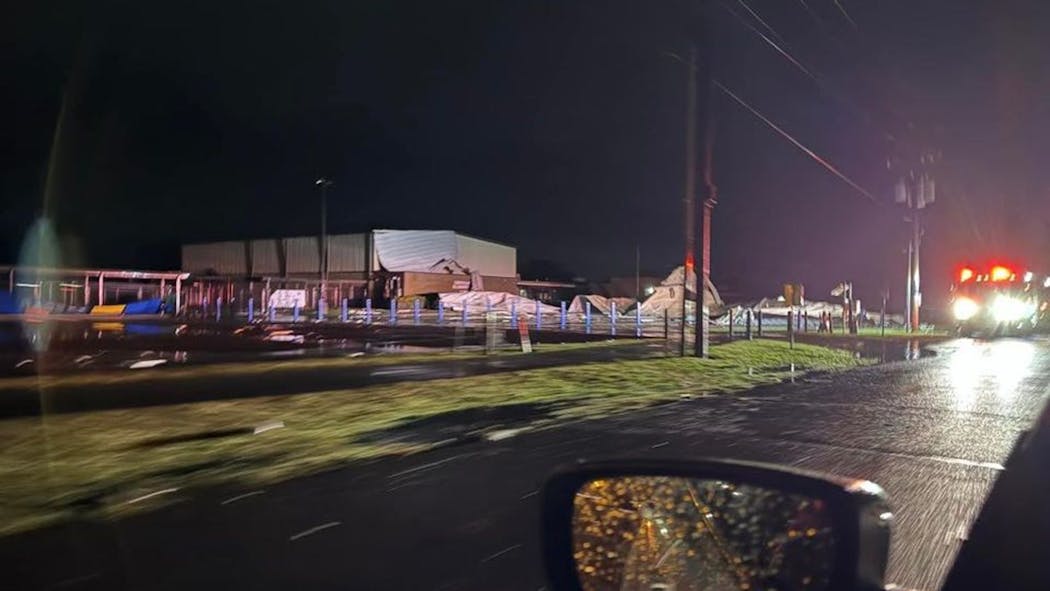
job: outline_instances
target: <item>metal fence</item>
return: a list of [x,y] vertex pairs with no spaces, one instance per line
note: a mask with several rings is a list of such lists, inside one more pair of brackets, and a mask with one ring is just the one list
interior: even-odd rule
[[[253,295],[226,302],[220,296],[213,300],[202,299],[186,311],[186,317],[211,321],[291,323],[301,322],[352,323],[360,325],[478,327],[485,325],[490,314],[497,327],[518,328],[522,323],[530,330],[559,331],[615,337],[658,338],[680,341],[683,330],[681,317],[668,314],[646,315],[635,308],[622,313],[612,308],[607,315],[587,305],[583,312],[568,311],[567,302],[560,302],[556,311],[551,312],[538,300],[520,309],[479,310],[468,307],[448,307],[439,302],[429,309],[421,297],[408,302],[393,300],[381,305],[370,299],[343,299],[333,306],[296,307],[291,309],[263,308]],[[758,310],[737,309],[713,320],[710,325],[711,334],[721,338],[751,338],[815,332],[842,333],[848,331],[845,319],[832,316],[811,316],[806,314],[770,315]],[[687,316],[685,330],[688,339],[694,338],[694,317]]]

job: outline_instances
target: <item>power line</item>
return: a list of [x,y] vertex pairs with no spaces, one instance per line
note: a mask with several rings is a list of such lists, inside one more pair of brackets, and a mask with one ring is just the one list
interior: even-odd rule
[[783,42],[783,38],[767,23],[743,0],[737,0],[738,3],[756,20],[760,23],[779,41]]
[[[742,24],[768,44],[776,51],[807,76],[823,91],[849,109],[866,124],[874,129],[886,139],[893,141],[899,140],[896,134],[875,123],[874,118],[869,111],[852,100],[843,92],[839,90],[823,75],[805,64],[791,53],[785,43],[778,44],[774,42],[738,13],[723,3],[723,7]],[[742,0],[737,0],[740,4],[744,5],[755,18],[765,25],[779,39],[784,39],[773,28]],[[799,0],[802,6],[817,20],[816,15],[803,0]]]
[[873,194],[848,177],[829,162],[814,152],[749,104],[719,81],[712,78],[713,83],[723,92],[758,118],[768,126],[774,130],[815,161],[874,203],[881,203]]
[[[722,7],[736,18],[750,30],[761,38],[791,63],[819,84],[816,75],[812,72],[791,54],[755,27],[726,4],[721,2]],[[746,7],[742,0],[737,0],[742,4]],[[759,22],[766,23],[757,17]],[[768,25],[764,25],[768,28],[773,31]],[[754,13],[749,7],[749,12]]]
[[837,7],[846,20],[856,29],[860,29],[857,24],[838,0],[833,0],[833,4]]

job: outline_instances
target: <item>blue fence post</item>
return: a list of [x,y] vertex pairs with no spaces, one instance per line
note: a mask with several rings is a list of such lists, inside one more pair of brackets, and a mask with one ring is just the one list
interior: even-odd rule
[[271,303],[268,309],[268,316],[270,323],[275,322],[276,316],[276,310],[275,306]]
[[541,304],[538,298],[535,302],[535,318],[536,316],[535,326],[536,330],[540,330],[542,326]]
[[300,310],[298,301],[296,301],[293,306],[293,322],[298,322],[299,320]]
[[372,298],[366,298],[365,303],[365,321],[366,325],[371,325],[373,319]]
[[320,321],[324,319],[325,309],[324,311],[325,305],[325,301],[322,297],[322,299],[318,299],[317,304],[317,315],[316,320]]
[[486,314],[491,313],[492,311],[492,307],[490,298],[487,295],[485,298],[485,308]]
[[420,300],[417,298],[413,300],[413,316],[414,324],[418,326],[420,324],[421,320]]
[[340,320],[344,323],[348,321],[348,299],[343,297],[341,304],[341,309]]
[[468,323],[468,310],[466,302],[464,302],[462,310],[462,324],[465,328],[466,327]]
[[516,301],[512,300],[510,306],[510,323],[512,328],[517,329],[518,321],[518,317],[516,305]]
[[616,323],[617,317],[616,302],[611,300],[610,315],[610,335],[615,337],[616,333]]
[[589,301],[585,301],[585,330],[586,334],[591,334],[591,327],[592,323],[591,312],[591,304]]
[[442,325],[444,323],[445,311],[445,307],[443,301],[439,299],[438,304],[438,313],[437,320],[439,325]]
[[567,327],[567,315],[566,302],[561,300],[560,305],[560,328],[563,332]]
[[635,325],[635,330],[636,338],[641,338],[642,334],[641,307],[636,304]]
[[389,317],[388,321],[390,325],[396,325],[397,317],[397,304],[396,299],[391,299],[389,305]]
[[251,323],[254,321],[254,298],[249,296],[248,303],[248,322]]
[[221,321],[221,314],[222,304],[223,300],[221,296],[216,299],[216,313],[215,317],[216,321]]

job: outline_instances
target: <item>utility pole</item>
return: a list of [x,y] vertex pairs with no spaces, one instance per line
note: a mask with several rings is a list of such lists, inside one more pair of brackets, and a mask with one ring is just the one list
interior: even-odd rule
[[635,280],[636,288],[635,292],[636,306],[641,303],[641,296],[642,296],[640,284],[640,245],[636,243],[636,251]]
[[920,277],[920,260],[921,238],[920,208],[916,207],[912,212],[912,244],[911,253],[912,259],[910,263],[911,273],[910,281],[911,285],[910,316],[910,329],[911,333],[918,333],[920,326],[920,312],[921,300]]
[[695,356],[705,358],[709,356],[710,335],[709,318],[709,307],[712,302],[708,302],[706,286],[710,281],[711,243],[711,225],[713,209],[717,202],[717,188],[714,183],[712,162],[715,124],[714,123],[711,97],[712,87],[710,83],[710,60],[706,60],[703,78],[705,83],[704,104],[705,121],[704,130],[705,141],[703,158],[703,173],[704,191],[699,228],[699,269],[697,275],[695,322],[696,326],[695,349]]
[[908,268],[906,284],[906,324],[910,332],[917,333],[920,327],[920,312],[922,296],[920,286],[920,255],[922,239],[921,210],[934,202],[936,198],[935,184],[933,174],[930,168],[938,157],[933,150],[928,150],[920,154],[918,174],[913,169],[897,181],[895,201],[907,206],[910,215],[905,219],[911,223],[908,248]]
[[[688,61],[686,65],[687,83],[686,135],[685,140],[685,185],[683,195],[685,251],[683,266],[680,342],[680,356],[686,356],[687,295],[689,280],[689,272],[694,269],[696,245],[694,228],[696,172],[697,162],[696,156],[697,96],[696,72],[697,68],[697,50],[695,44],[690,44]],[[696,304],[700,307],[701,299],[699,295],[703,288],[699,274],[694,270],[694,277],[699,285],[697,291]],[[699,324],[696,328],[698,338],[701,330]]]
[[326,289],[327,289],[328,265],[327,210],[327,191],[334,183],[325,177],[321,177],[315,181],[315,185],[319,186],[321,190],[321,250],[320,273],[321,279],[318,306],[323,308],[327,302]]
[[914,261],[912,252],[913,250],[913,239],[909,237],[907,252],[907,270],[906,281],[905,304],[905,326],[907,330],[911,331],[912,305],[912,288],[913,266]]

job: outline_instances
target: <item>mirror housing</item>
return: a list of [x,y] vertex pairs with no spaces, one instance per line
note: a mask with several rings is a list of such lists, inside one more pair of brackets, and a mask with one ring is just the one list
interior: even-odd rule
[[589,483],[607,479],[648,477],[730,482],[823,501],[832,527],[835,550],[827,585],[828,591],[853,589],[867,591],[883,590],[887,562],[892,518],[884,493],[879,486],[869,481],[841,478],[764,464],[712,459],[685,462],[644,460],[581,462],[560,469],[547,481],[542,492],[544,557],[548,577],[553,589],[560,591],[582,590],[575,558],[573,534],[574,504],[578,491]]

